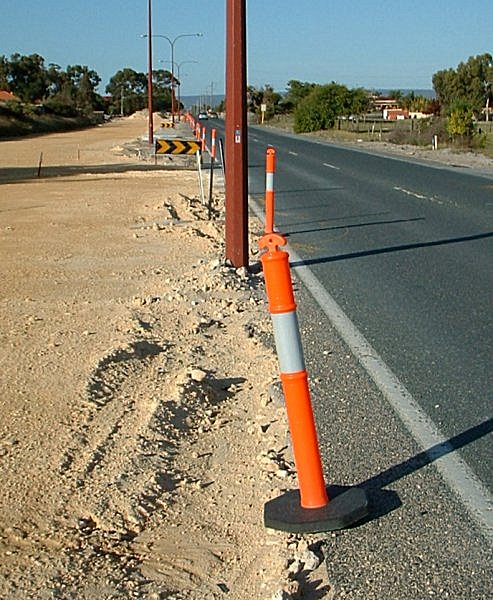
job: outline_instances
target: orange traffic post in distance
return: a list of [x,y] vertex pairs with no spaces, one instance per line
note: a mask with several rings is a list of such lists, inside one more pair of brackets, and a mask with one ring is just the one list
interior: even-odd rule
[[266,175],[265,198],[265,234],[274,232],[274,177],[276,162],[276,152],[273,147],[269,147],[266,152]]
[[217,132],[215,128],[214,127],[211,131],[211,150],[210,155],[213,162],[215,160],[216,152],[216,136]]
[[368,514],[366,493],[360,488],[349,488],[329,501],[329,496],[324,479],[303,353],[290,272],[288,253],[278,248],[286,244],[286,239],[278,233],[266,233],[259,242],[259,247],[265,250],[260,258],[262,265],[280,369],[280,375],[284,396],[299,486],[299,490],[291,491],[266,503],[264,510],[264,522],[267,527],[296,533],[303,532],[317,532],[341,529],[353,524]]
[[205,152],[206,148],[206,126],[202,127],[202,133],[201,142],[202,152]]

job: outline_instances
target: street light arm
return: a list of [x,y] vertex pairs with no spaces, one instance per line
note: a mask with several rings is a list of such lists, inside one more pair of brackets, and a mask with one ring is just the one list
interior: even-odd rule
[[[175,42],[179,39],[183,37],[203,37],[203,33],[194,33],[190,34],[181,34],[177,36],[172,40],[168,36],[160,34],[152,34],[152,37],[157,37],[165,39],[173,46]],[[147,38],[149,34],[141,34],[140,37],[143,38]]]
[[181,34],[175,37],[172,43],[174,44],[179,38],[186,37],[203,37],[203,34],[201,33],[195,33],[191,34]]
[[[165,39],[169,42],[171,49],[171,64],[172,68],[171,73],[171,103],[172,121],[174,124],[174,84],[175,86],[174,67],[175,63],[174,58],[174,45],[178,39],[185,37],[201,37],[204,35],[202,33],[182,34],[178,35],[172,41],[168,36],[160,34],[153,34],[149,35],[151,31],[149,26],[149,34],[141,34],[141,37],[157,37]],[[149,55],[151,55],[151,51],[149,49]],[[149,42],[150,45],[150,39]]]

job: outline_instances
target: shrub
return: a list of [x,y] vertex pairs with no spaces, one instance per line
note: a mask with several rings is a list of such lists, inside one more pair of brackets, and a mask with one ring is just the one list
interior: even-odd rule
[[401,121],[397,123],[395,128],[388,136],[388,141],[395,144],[406,144],[422,146],[430,146],[433,138],[436,134],[440,140],[448,140],[449,136],[447,130],[447,120],[442,118],[432,117],[427,119],[411,120]]
[[27,116],[24,109],[24,105],[20,102],[16,100],[8,100],[4,105],[4,109],[5,113],[9,115],[18,118],[23,119]]
[[333,82],[333,83],[325,85],[318,85],[313,88],[307,96],[300,100],[295,110],[294,119],[294,131],[297,133],[302,133],[333,128],[337,117],[345,112],[348,99],[349,91],[346,87]]
[[58,115],[66,117],[74,117],[78,116],[78,112],[74,106],[68,104],[58,100],[54,99],[49,99],[44,102],[43,106],[46,113]]

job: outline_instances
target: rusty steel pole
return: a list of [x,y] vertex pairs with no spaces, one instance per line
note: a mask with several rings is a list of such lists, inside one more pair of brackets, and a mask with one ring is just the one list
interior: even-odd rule
[[153,92],[152,85],[152,13],[152,0],[148,0],[148,71],[148,111],[149,115],[148,118],[148,141],[149,145],[153,145],[153,100],[152,96]]
[[248,266],[248,196],[247,173],[247,133],[246,110],[246,0],[226,0],[226,104],[225,177],[226,199],[225,233],[226,257],[236,267]]

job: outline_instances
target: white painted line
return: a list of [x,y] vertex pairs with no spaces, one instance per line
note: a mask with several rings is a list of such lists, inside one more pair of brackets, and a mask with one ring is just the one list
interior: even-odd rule
[[[301,264],[293,269],[310,292],[317,303],[326,315],[397,414],[407,429],[424,451],[428,451],[428,456],[450,488],[459,498],[471,516],[478,524],[486,536],[493,540],[493,499],[487,488],[439,431],[434,423],[423,411],[410,393],[376,352],[311,271],[294,250],[288,245],[290,260]],[[251,205],[258,218],[263,222],[262,211],[256,202],[251,199]],[[442,445],[442,452],[438,459],[433,449],[438,445]]]
[[294,156],[298,156],[298,153],[297,152],[289,151],[288,154]]
[[399,191],[419,199],[429,199],[427,196],[419,194],[415,192],[396,186],[394,186],[393,190]]
[[336,166],[329,163],[323,163],[323,166],[336,170],[340,170],[340,168]]

